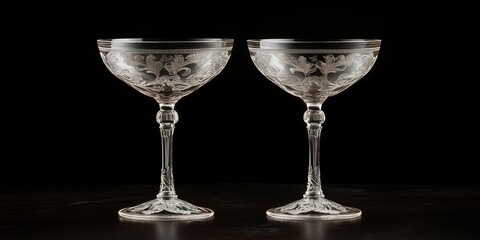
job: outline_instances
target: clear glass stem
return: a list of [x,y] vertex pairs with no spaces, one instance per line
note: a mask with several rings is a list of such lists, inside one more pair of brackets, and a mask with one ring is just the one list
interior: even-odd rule
[[174,104],[160,104],[160,109],[157,114],[156,119],[159,124],[162,146],[162,157],[161,180],[159,193],[156,195],[156,199],[151,200],[135,206],[124,208],[119,210],[119,215],[122,217],[137,220],[145,220],[149,221],[164,220],[189,220],[207,218],[211,217],[214,213],[211,209],[197,206],[183,200],[179,199],[175,191],[173,175],[172,155],[173,145],[173,136],[175,125],[178,120],[178,115],[174,108]]
[[159,124],[160,132],[161,136],[162,150],[162,162],[161,177],[160,190],[156,197],[160,198],[177,198],[175,191],[173,173],[172,157],[173,149],[173,136],[175,125],[178,120],[178,115],[174,108],[174,104],[160,104],[160,109],[156,115],[156,119]]
[[320,172],[320,136],[323,122],[325,121],[325,117],[324,113],[321,109],[322,105],[320,104],[307,104],[307,109],[304,115],[304,121],[306,122],[307,126],[309,146],[309,160],[308,175],[307,190],[303,196],[306,198],[323,198],[324,196],[321,185]]
[[355,218],[361,215],[361,210],[355,208],[344,206],[333,201],[326,199],[323,193],[320,178],[320,137],[322,126],[325,120],[324,112],[321,110],[322,104],[317,104],[307,103],[307,109],[304,115],[304,120],[307,125],[309,148],[309,161],[307,189],[303,196],[303,198],[292,202],[285,205],[267,210],[267,215],[274,218],[299,220],[300,219],[313,219],[334,220]]

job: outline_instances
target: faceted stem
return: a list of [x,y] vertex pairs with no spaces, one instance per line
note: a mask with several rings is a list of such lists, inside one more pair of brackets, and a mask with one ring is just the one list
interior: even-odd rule
[[303,197],[312,199],[317,198],[323,198],[324,196],[321,186],[320,173],[320,135],[322,127],[323,122],[325,121],[325,117],[324,113],[321,109],[322,105],[320,104],[312,104],[308,103],[306,112],[304,114],[304,121],[306,122],[307,126],[309,146],[309,159],[308,178],[307,189]]
[[173,175],[172,154],[173,147],[172,143],[175,124],[178,120],[178,115],[174,108],[174,104],[160,104],[160,109],[156,115],[156,119],[159,124],[160,131],[161,135],[162,149],[162,160],[161,179],[160,190],[156,198],[178,198],[175,192]]

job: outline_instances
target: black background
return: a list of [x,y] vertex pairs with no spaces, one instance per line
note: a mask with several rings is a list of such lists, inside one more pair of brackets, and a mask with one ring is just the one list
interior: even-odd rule
[[247,38],[381,38],[382,42],[379,58],[371,71],[360,81],[342,93],[327,100],[323,107],[326,117],[321,138],[321,170],[323,183],[374,183],[423,184],[480,183],[475,165],[478,160],[477,94],[474,87],[478,81],[477,50],[473,36],[475,31],[473,7],[446,5],[425,6],[385,4],[339,4],[297,1],[259,7],[252,3],[225,2],[219,5],[132,2],[127,4],[84,6],[42,6],[47,10],[29,12],[21,11],[8,21],[3,47],[3,110],[2,183],[49,184],[158,183],[160,174],[160,138],[155,115],[158,110],[157,103],[126,85],[109,73],[101,61],[96,44],[97,38],[134,37],[184,38],[193,37],[223,37],[236,39],[231,59],[221,74],[197,91],[180,100],[175,106],[180,118],[175,128],[173,162],[176,183],[219,182],[258,182],[305,183],[307,178],[308,150],[306,131],[302,116],[306,109],[303,101],[284,92],[264,78],[251,63],[246,45]]

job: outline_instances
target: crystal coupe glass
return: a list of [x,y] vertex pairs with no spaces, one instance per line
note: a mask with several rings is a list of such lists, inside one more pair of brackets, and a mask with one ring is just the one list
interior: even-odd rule
[[275,39],[249,39],[247,43],[251,58],[257,69],[269,80],[288,93],[301,99],[306,105],[306,110],[303,116],[307,128],[309,147],[309,162],[306,192],[301,199],[279,207],[268,209],[266,213],[269,217],[283,219],[303,220],[308,219],[336,220],[341,219],[349,219],[358,217],[363,213],[359,209],[345,206],[325,198],[321,185],[320,176],[320,135],[325,116],[321,108],[326,99],[343,91],[366,75],[374,65],[379,52],[381,43],[381,39],[347,39],[325,40]]
[[176,103],[182,98],[195,91],[215,77],[223,70],[230,58],[234,39],[187,39],[171,40],[136,38],[120,38],[118,39],[97,39],[97,45],[103,62],[110,72],[128,85],[141,93],[154,99],[159,105],[159,110],[155,117],[159,125],[161,137],[162,157],[161,179],[159,192],[154,199],[132,207],[123,208],[118,211],[119,216],[130,219],[139,220],[187,220],[208,218],[215,214],[211,209],[194,205],[186,201],[179,199],[175,191],[172,167],[172,141],[175,125],[178,120],[178,115],[174,108]]

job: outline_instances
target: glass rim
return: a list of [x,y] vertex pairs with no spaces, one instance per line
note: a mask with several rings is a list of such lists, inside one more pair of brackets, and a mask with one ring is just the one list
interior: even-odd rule
[[306,39],[296,38],[269,38],[263,39],[259,38],[257,39],[247,39],[247,44],[249,48],[268,49],[304,49],[327,48],[366,48],[379,47],[382,40],[377,38],[348,38],[326,39],[312,39],[304,38]]
[[97,39],[97,43],[98,47],[105,48],[116,48],[139,49],[146,49],[150,48],[161,49],[173,49],[177,48],[182,49],[205,48],[224,48],[233,47],[234,38],[101,38]]
[[247,39],[248,42],[263,41],[271,42],[288,43],[296,42],[301,43],[333,43],[352,42],[370,42],[381,41],[381,39],[377,38],[344,38],[322,39],[300,38],[255,38],[253,39]]

